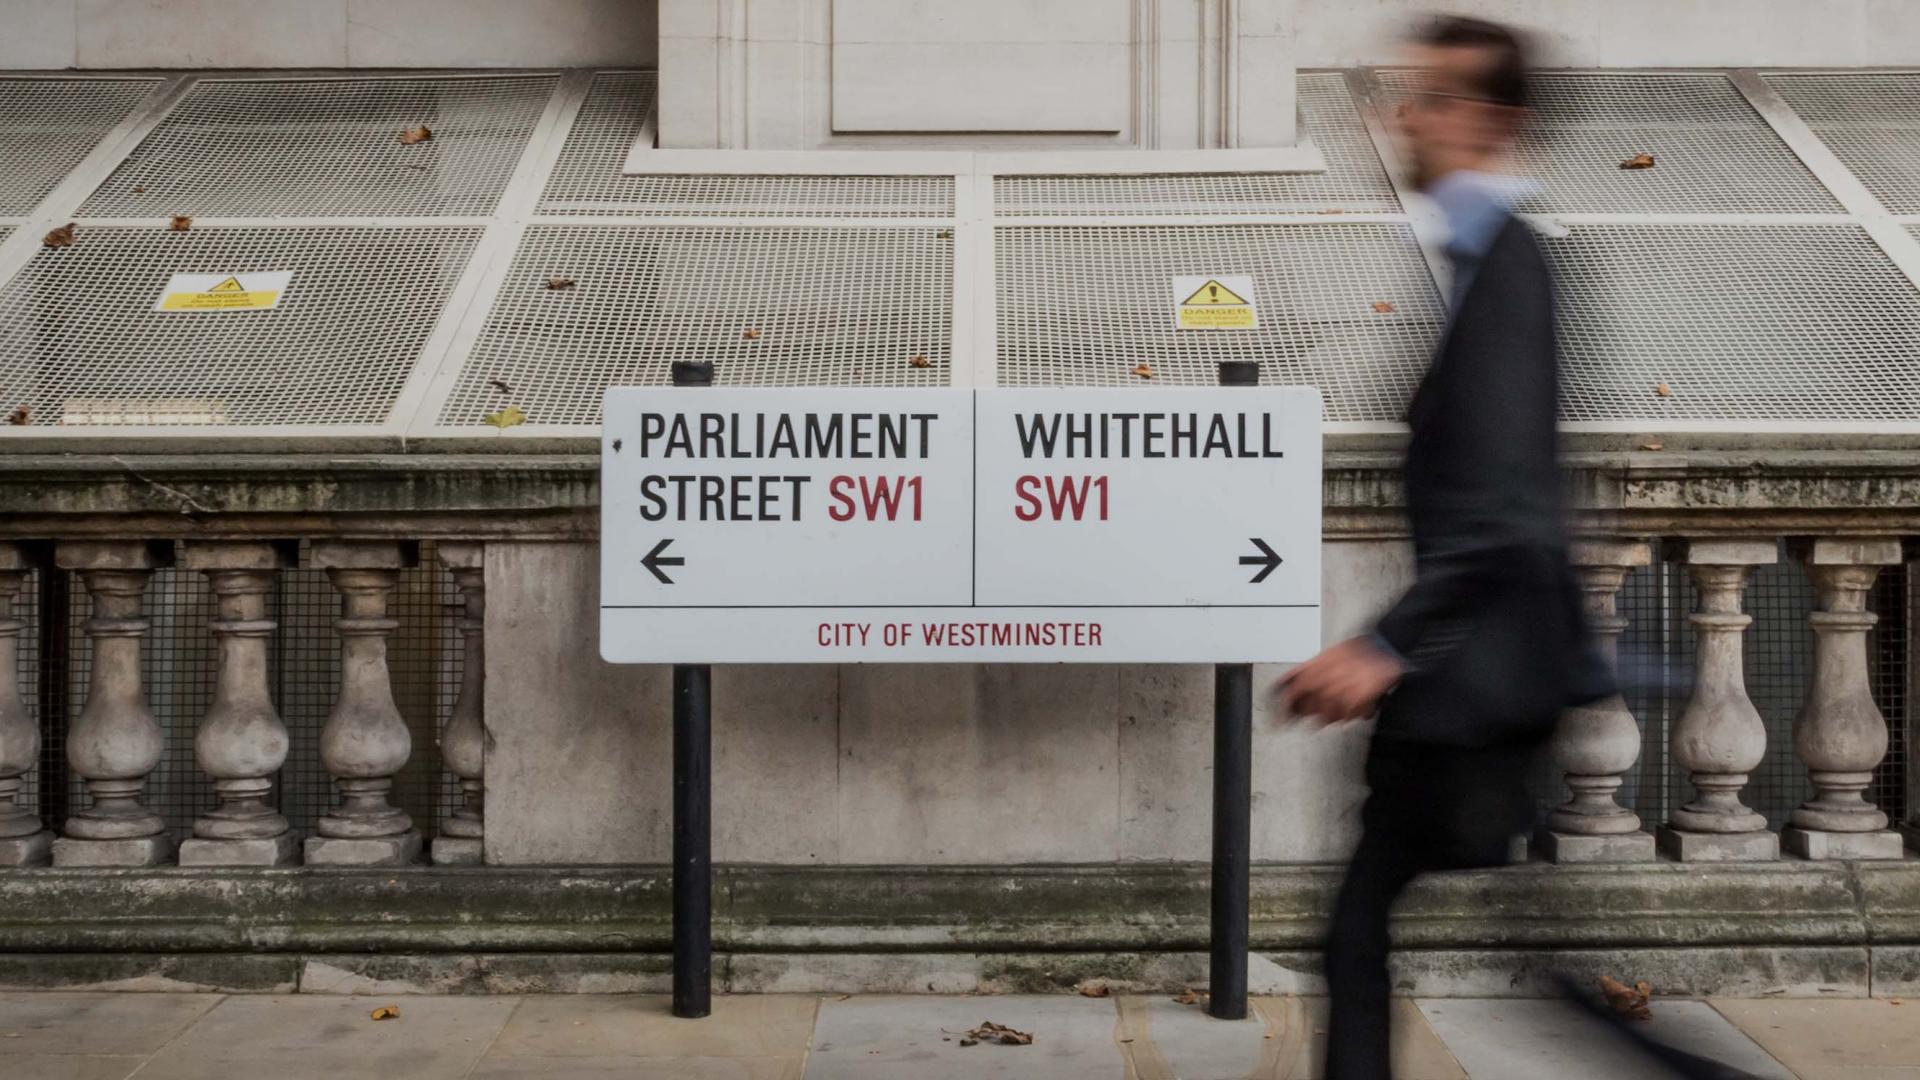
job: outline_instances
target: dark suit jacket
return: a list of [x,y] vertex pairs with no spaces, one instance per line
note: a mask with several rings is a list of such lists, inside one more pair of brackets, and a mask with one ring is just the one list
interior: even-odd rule
[[1404,475],[1416,560],[1416,582],[1376,626],[1380,636],[1414,666],[1381,706],[1379,737],[1464,746],[1515,744],[1546,738],[1563,708],[1612,694],[1613,679],[1586,626],[1568,553],[1557,448],[1557,381],[1551,280],[1546,265],[1524,224],[1509,218],[1482,260],[1408,412],[1411,435]]

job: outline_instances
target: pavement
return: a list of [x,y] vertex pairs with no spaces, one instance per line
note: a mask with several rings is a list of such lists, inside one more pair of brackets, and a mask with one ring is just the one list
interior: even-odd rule
[[[271,1080],[496,1080],[524,1077],[548,1080],[955,1080],[1109,1077],[1115,1080],[1207,1080],[1317,1077],[1326,1003],[1314,998],[1257,998],[1247,1021],[1219,1021],[1168,996],[1021,996],[747,995],[715,997],[712,1017],[691,1021],[672,1019],[666,997],[646,995],[472,996],[285,996],[110,992],[0,993],[0,1079],[18,1080],[196,1080],[261,1077]],[[1656,1000],[1648,1034],[1759,1077],[1816,1080],[1920,1080],[1920,1019],[1895,999]],[[1396,999],[1396,1076],[1406,1080],[1631,1080],[1662,1075],[1598,1022],[1567,1003],[1535,999]],[[966,1033],[988,1020],[1033,1035],[1030,1046],[971,1040]],[[375,1021],[381,1007],[394,1007],[399,1015]]]

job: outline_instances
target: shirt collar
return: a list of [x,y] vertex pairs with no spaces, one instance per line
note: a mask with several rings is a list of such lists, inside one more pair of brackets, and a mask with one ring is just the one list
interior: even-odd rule
[[1489,249],[1514,204],[1540,190],[1538,182],[1524,178],[1472,170],[1457,170],[1440,177],[1427,188],[1426,193],[1438,206],[1448,227],[1449,239],[1446,247],[1451,256],[1478,259]]

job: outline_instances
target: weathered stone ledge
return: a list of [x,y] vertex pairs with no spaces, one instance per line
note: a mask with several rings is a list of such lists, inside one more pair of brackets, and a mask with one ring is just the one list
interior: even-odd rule
[[[159,537],[344,536],[372,538],[591,539],[598,530],[598,458],[591,454],[137,454],[0,454],[0,537],[23,540],[94,535]],[[1615,534],[1686,535],[1743,532],[1771,535],[1831,533],[1905,535],[1920,532],[1920,450],[1702,450],[1678,452],[1577,451],[1564,457],[1572,503],[1587,529]],[[1397,450],[1329,450],[1324,468],[1325,529],[1329,536],[1397,536],[1403,532]]]
[[[114,989],[219,989],[242,992],[659,992],[668,982],[669,882],[660,867],[255,871],[17,871],[0,874],[0,987],[82,986]],[[1396,921],[1400,989],[1421,994],[1512,994],[1544,990],[1549,972],[1633,974],[1675,993],[1898,994],[1920,991],[1920,860],[1885,864],[1800,862],[1741,866],[1518,867],[1429,877],[1409,897]],[[992,992],[1067,989],[1088,977],[1153,991],[1204,980],[1207,878],[1204,866],[722,867],[716,875],[716,983],[734,991]],[[1317,992],[1317,947],[1340,868],[1327,866],[1258,866],[1253,874],[1254,985],[1265,992]]]

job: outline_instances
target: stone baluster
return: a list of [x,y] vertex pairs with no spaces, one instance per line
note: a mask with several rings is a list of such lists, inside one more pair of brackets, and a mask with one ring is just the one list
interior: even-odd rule
[[193,823],[194,836],[180,844],[179,861],[182,866],[280,866],[295,862],[298,841],[287,820],[268,804],[274,777],[288,757],[289,735],[273,704],[269,690],[268,646],[277,624],[266,617],[266,600],[277,572],[288,564],[282,549],[269,542],[192,542],[185,546],[183,566],[206,573],[218,610],[209,626],[217,643],[217,671],[214,697],[195,735],[195,756],[201,770],[212,778],[219,804]]
[[1658,835],[1659,850],[1681,861],[1765,861],[1779,858],[1779,836],[1767,829],[1765,818],[1740,802],[1739,793],[1766,753],[1766,728],[1745,687],[1742,638],[1753,617],[1742,612],[1742,594],[1753,566],[1777,562],[1776,544],[1770,540],[1716,540],[1689,542],[1684,557],[1698,593],[1697,610],[1689,616],[1697,638],[1697,662],[1692,696],[1671,733],[1671,757],[1688,772],[1696,792],[1694,800],[1676,810]]
[[162,757],[165,737],[146,703],[141,674],[142,639],[151,625],[143,613],[145,589],[154,570],[171,562],[171,547],[132,541],[90,541],[58,543],[55,556],[57,567],[79,571],[94,608],[83,629],[92,642],[91,669],[86,701],[66,737],[66,756],[72,771],[84,780],[92,805],[71,815],[52,847],[55,866],[153,866],[172,859],[175,840],[166,832],[164,820],[140,801],[147,779]]
[[1899,564],[1902,549],[1897,539],[1821,538],[1806,545],[1802,553],[1819,602],[1809,617],[1814,637],[1813,669],[1806,700],[1794,726],[1794,747],[1815,789],[1814,795],[1792,813],[1790,826],[1782,831],[1782,846],[1791,853],[1813,859],[1898,859],[1904,854],[1901,834],[1888,829],[1888,816],[1865,800],[1864,793],[1890,745],[1886,719],[1872,699],[1865,637],[1878,618],[1866,609],[1867,597],[1883,566]]
[[26,623],[12,614],[12,605],[23,587],[31,564],[18,544],[0,543],[0,672],[0,867],[39,866],[50,861],[53,833],[45,828],[40,817],[19,802],[25,776],[38,762],[41,745],[37,720],[28,713],[18,686],[18,642]]
[[431,862],[440,865],[478,865],[484,861],[484,772],[489,740],[484,718],[485,651],[484,646],[485,592],[483,543],[443,542],[436,547],[439,561],[452,572],[464,603],[460,626],[463,642],[461,683],[440,742],[444,766],[461,780],[462,803],[431,844]]
[[423,842],[408,813],[388,802],[394,777],[411,756],[411,735],[394,701],[386,644],[398,622],[387,610],[401,570],[414,562],[413,546],[391,541],[316,541],[310,545],[309,566],[325,569],[342,599],[342,615],[335,624],[342,642],[341,681],[338,696],[320,735],[320,759],[339,787],[341,802],[318,821],[315,835],[305,841],[305,861],[310,865],[402,865],[416,862]]
[[[1540,844],[1545,856],[1558,863],[1610,863],[1648,861],[1655,857],[1655,838],[1642,830],[1640,817],[1616,803],[1615,795],[1641,752],[1641,729],[1622,698],[1618,694],[1604,701],[1568,710],[1562,717],[1551,745],[1553,759],[1564,772],[1571,799],[1550,813]],[[1631,570],[1650,564],[1650,546],[1643,541],[1595,541],[1574,543],[1571,558],[1580,576],[1585,610],[1605,656],[1617,668],[1618,640],[1628,621],[1618,614],[1618,594]]]

